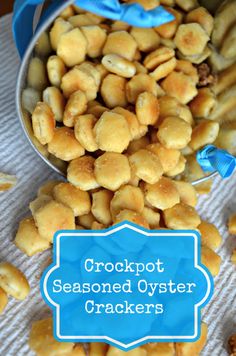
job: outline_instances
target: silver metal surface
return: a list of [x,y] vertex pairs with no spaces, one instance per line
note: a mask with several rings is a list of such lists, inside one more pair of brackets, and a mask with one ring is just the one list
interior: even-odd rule
[[21,62],[21,63],[17,80],[16,89],[16,108],[19,119],[24,132],[31,146],[36,152],[44,161],[47,164],[55,171],[65,177],[65,173],[63,172],[45,156],[41,153],[32,141],[28,125],[27,126],[28,114],[24,110],[22,106],[22,91],[26,86],[26,78],[28,69],[28,65],[31,58],[37,41],[41,34],[49,28],[55,19],[66,7],[74,2],[74,0],[69,0],[57,9],[57,10],[52,16],[48,18],[40,29],[33,37]]
[[[58,8],[52,16],[48,18],[46,22],[41,26],[40,31],[37,32],[32,39],[22,60],[18,76],[16,88],[16,106],[17,112],[21,125],[26,136],[31,146],[35,151],[44,161],[48,165],[56,172],[65,177],[65,172],[64,172],[52,162],[51,162],[49,158],[42,154],[36,146],[32,140],[29,128],[29,125],[26,124],[29,119],[29,115],[25,111],[22,106],[22,91],[26,86],[26,78],[28,69],[28,65],[31,58],[37,41],[41,34],[45,31],[50,27],[57,16],[69,5],[74,3],[74,0],[68,0],[62,5]],[[216,171],[215,173],[202,177],[202,178],[190,183],[194,186],[213,178],[219,174]]]

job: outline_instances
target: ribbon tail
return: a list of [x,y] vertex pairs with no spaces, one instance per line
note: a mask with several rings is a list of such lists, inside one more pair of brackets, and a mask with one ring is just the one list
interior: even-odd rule
[[147,11],[146,12],[142,6],[136,3],[137,4],[125,4],[121,6],[122,10],[122,14],[120,20],[128,23],[133,26],[146,28],[157,27],[166,23],[173,21],[175,18],[172,14],[165,10],[162,6],[158,6],[158,7],[152,10]]
[[122,14],[121,5],[118,0],[75,0],[75,4],[85,10],[107,18],[113,20],[120,20],[121,14]]
[[77,0],[75,3],[83,9],[113,20],[118,20],[126,22],[133,26],[147,28],[156,27],[172,21],[176,18],[161,6],[157,7],[153,10],[147,11],[138,3],[126,4],[122,4],[117,0]]

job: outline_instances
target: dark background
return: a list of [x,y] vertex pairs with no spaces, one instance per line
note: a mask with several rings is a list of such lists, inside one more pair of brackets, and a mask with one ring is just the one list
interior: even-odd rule
[[12,12],[13,6],[14,1],[12,0],[2,0],[0,4],[0,16],[1,16],[7,13]]

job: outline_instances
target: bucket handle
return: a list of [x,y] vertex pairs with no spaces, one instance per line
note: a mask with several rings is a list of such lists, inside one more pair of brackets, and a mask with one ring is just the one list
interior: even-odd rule
[[[86,10],[113,20],[120,20],[131,24],[129,25],[147,28],[159,26],[174,20],[174,16],[168,12],[161,6],[149,11],[145,11],[143,7],[137,3],[127,4],[120,4],[119,0],[76,0],[75,4]],[[15,43],[21,58],[22,58],[33,36],[33,21],[36,9],[39,5],[44,3],[44,0],[15,0],[12,26]],[[58,7],[64,3],[66,3],[65,0],[52,0],[50,5],[46,10],[40,22],[40,24],[50,16]]]

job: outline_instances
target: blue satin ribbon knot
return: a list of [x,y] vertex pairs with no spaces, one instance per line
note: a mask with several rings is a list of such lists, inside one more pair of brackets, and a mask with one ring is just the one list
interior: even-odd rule
[[133,26],[146,28],[155,27],[162,25],[172,21],[176,18],[172,14],[168,12],[161,6],[156,7],[152,10],[146,11],[141,5],[137,3],[127,4],[122,4],[117,0],[76,0],[75,4],[86,10],[97,14],[112,20],[118,20],[126,22]]
[[226,178],[230,177],[233,173],[236,167],[236,158],[226,151],[218,148],[212,145],[208,145],[198,152],[196,157],[198,162],[205,173],[206,172],[213,172],[217,171],[220,175],[222,178]]
[[[128,4],[122,4],[117,0],[76,0],[75,4],[86,10],[110,19],[123,21],[128,23],[133,26],[146,28],[155,27],[173,21],[175,17],[161,6],[149,11],[147,11],[140,5],[136,3]],[[33,21],[35,12],[38,5],[44,2],[44,0],[15,0],[14,5],[14,12],[12,24],[13,34],[20,55],[22,58],[33,36]],[[65,0],[51,0],[50,4],[43,14],[37,28],[39,30],[41,25],[49,18],[53,16],[58,7],[62,6],[65,2]]]

